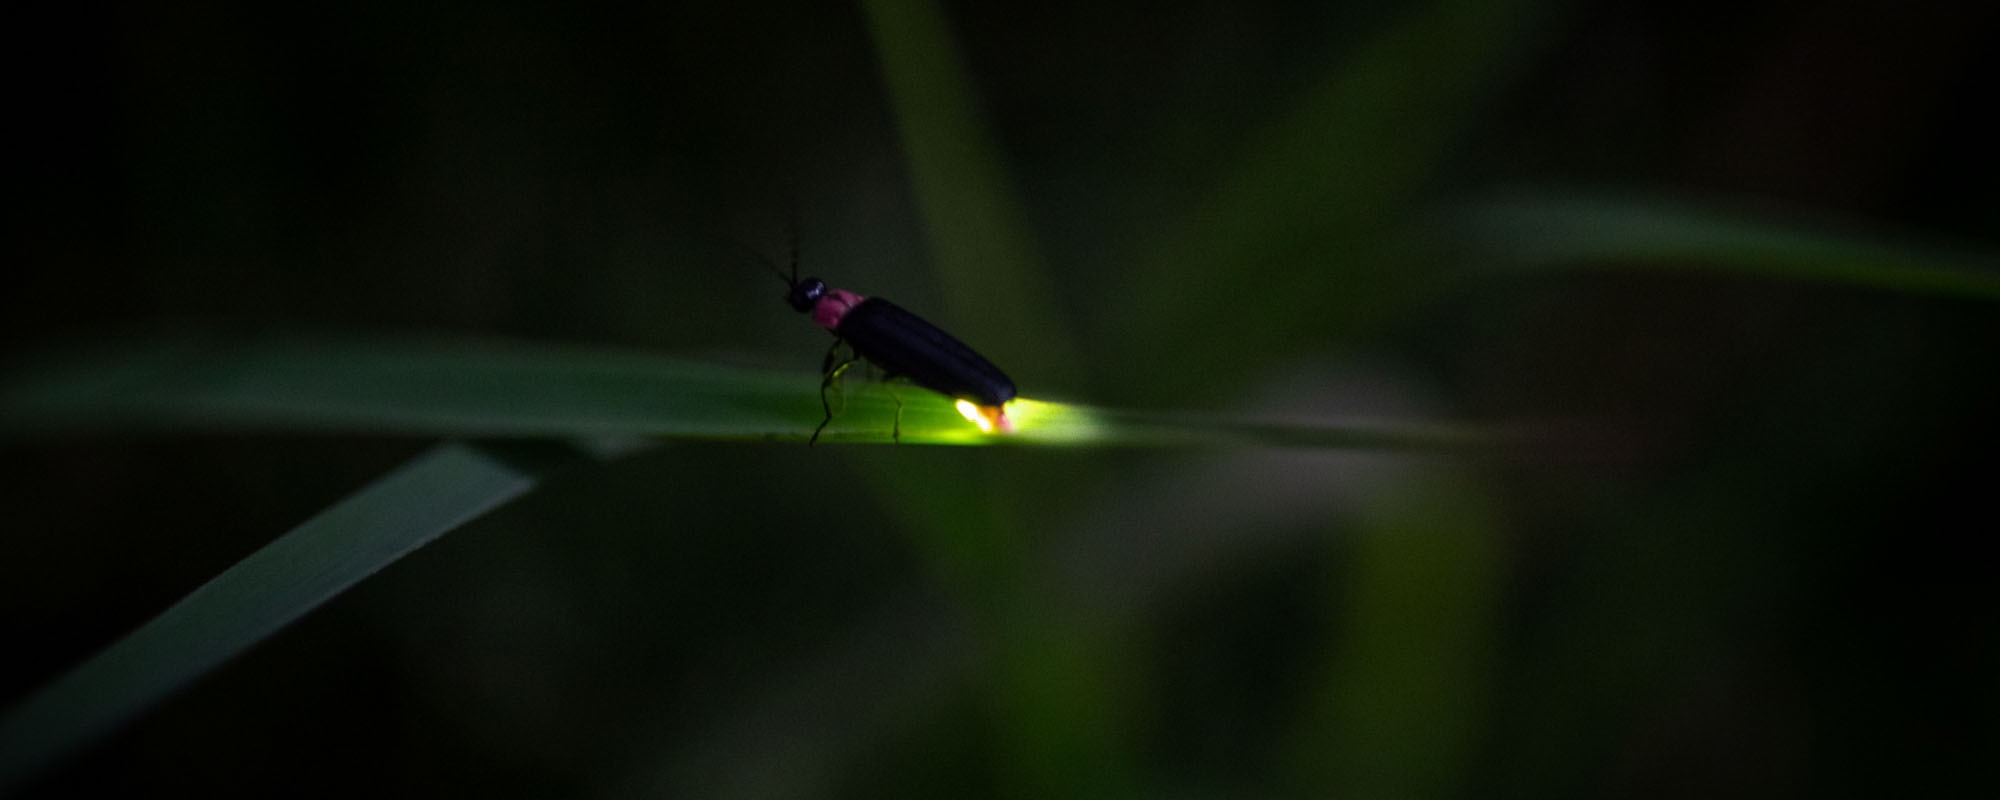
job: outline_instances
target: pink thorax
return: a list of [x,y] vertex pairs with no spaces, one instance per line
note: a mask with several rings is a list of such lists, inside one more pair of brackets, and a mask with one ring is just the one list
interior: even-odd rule
[[843,318],[850,310],[864,301],[864,297],[842,289],[832,289],[819,299],[812,310],[812,319],[815,324],[830,331],[835,331]]

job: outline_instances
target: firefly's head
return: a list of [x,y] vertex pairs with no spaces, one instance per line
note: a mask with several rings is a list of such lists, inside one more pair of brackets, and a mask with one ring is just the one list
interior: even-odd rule
[[803,313],[812,311],[820,299],[827,293],[828,289],[824,281],[813,277],[809,277],[793,283],[787,297],[789,303],[797,311]]

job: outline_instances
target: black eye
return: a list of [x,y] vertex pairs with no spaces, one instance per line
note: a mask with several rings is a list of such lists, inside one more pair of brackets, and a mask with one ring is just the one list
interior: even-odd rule
[[811,311],[817,302],[826,292],[826,284],[818,278],[807,278],[794,285],[788,296],[789,303],[795,310],[803,313]]

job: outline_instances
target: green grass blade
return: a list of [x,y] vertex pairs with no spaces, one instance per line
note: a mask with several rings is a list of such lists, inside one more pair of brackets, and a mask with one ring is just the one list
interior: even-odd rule
[[1434,469],[1371,500],[1359,521],[1351,570],[1335,583],[1335,601],[1342,617],[1338,639],[1327,648],[1318,698],[1308,706],[1293,756],[1302,787],[1333,787],[1330,796],[1385,797],[1438,797],[1465,795],[1472,784],[1466,766],[1475,760],[1481,731],[1486,730],[1492,667],[1505,554],[1498,511],[1491,490],[1469,475]]
[[583,458],[582,452],[554,446],[453,444],[434,448],[297,527],[204,584],[157,617],[34,694],[0,718],[0,793],[6,792],[61,757],[99,737],[391,563],[449,531],[529,491],[553,468]]
[[1005,363],[1020,363],[1032,353],[1036,377],[1060,385],[1079,373],[1072,337],[1051,309],[1053,292],[1024,204],[1005,165],[997,139],[986,126],[971,79],[954,45],[942,11],[933,3],[872,1],[863,3],[907,156],[911,179],[955,328]]
[[[53,356],[0,382],[0,436],[26,437],[113,432],[173,433],[286,431],[490,439],[511,438],[624,441],[655,437],[803,442],[822,419],[818,378],[810,373],[754,370],[679,359],[595,350],[466,340],[280,338],[232,342],[212,340],[102,348]],[[948,398],[910,386],[893,387],[856,378],[845,381],[840,411],[820,442],[889,443],[901,403],[901,443],[1189,447],[1266,446],[1321,448],[1475,450],[1524,440],[1523,431],[1460,425],[1357,420],[1262,421],[1214,415],[1144,413],[1020,399],[1008,408],[1019,429],[1011,436],[984,435],[965,419]]]
[[[309,432],[411,435],[428,437],[580,439],[658,437],[746,440],[805,440],[823,418],[817,374],[762,370],[610,350],[450,338],[345,338],[286,336],[236,340],[209,338],[103,346],[48,355],[0,381],[0,436],[26,437],[101,432]],[[903,401],[903,441],[910,443],[975,443],[980,440],[948,400],[920,390],[889,391],[858,378],[845,381],[844,407],[820,441],[888,442],[897,396]]]
[[1851,286],[1895,292],[2000,301],[2000,258],[1794,224],[1767,222],[1715,209],[1658,199],[1578,193],[1520,192],[1470,205],[1452,217],[1450,238],[1468,250],[1473,261],[1494,268],[1525,270],[1596,268],[1694,271]]
[[275,430],[379,433],[463,437],[579,437],[651,435],[754,437],[796,431],[820,420],[816,375],[745,369],[604,350],[447,338],[342,338],[289,336],[230,340],[203,338],[106,346],[51,355],[0,382],[1,429],[15,436],[99,429],[172,430]]
[[[1549,4],[1535,0],[1441,0],[1397,8],[1396,17],[1357,46],[1336,50],[1311,86],[1252,138],[1204,207],[1185,224],[1171,227],[1132,278],[1103,328],[1117,337],[1110,352],[1157,355],[1116,362],[1118,386],[1142,386],[1192,370],[1227,373],[1245,361],[1241,354],[1277,351],[1326,334],[1341,334],[1382,300],[1427,276],[1380,269],[1373,261],[1373,250],[1452,161],[1503,87],[1541,44]],[[1209,321],[1220,315],[1254,316],[1255,324],[1234,324],[1221,331]]]

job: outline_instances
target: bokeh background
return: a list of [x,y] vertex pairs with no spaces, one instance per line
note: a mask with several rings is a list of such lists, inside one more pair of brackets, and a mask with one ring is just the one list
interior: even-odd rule
[[[681,442],[576,471],[397,564],[28,786],[31,794],[799,796],[1733,796],[1930,794],[1987,787],[2000,746],[2000,607],[1984,547],[2000,528],[1992,493],[2000,318],[1991,302],[1732,275],[1670,262],[1619,272],[1528,269],[1468,278],[1459,261],[1479,241],[1437,242],[1425,221],[1523,188],[1584,199],[1604,190],[1945,253],[1994,252],[2000,10],[1978,2],[1615,3],[1449,0],[1419,3],[683,3],[15,4],[1,14],[7,239],[0,317],[9,366],[78,340],[299,331],[500,337],[811,371],[827,340],[789,310],[753,250],[782,263],[796,228],[807,271],[921,311],[986,351],[1032,395],[1130,407],[1502,423],[1578,419],[1616,435],[1522,459],[1376,453],[866,448]],[[279,534],[429,446],[398,436],[230,435],[16,439],[0,445],[0,705],[11,704]]]

